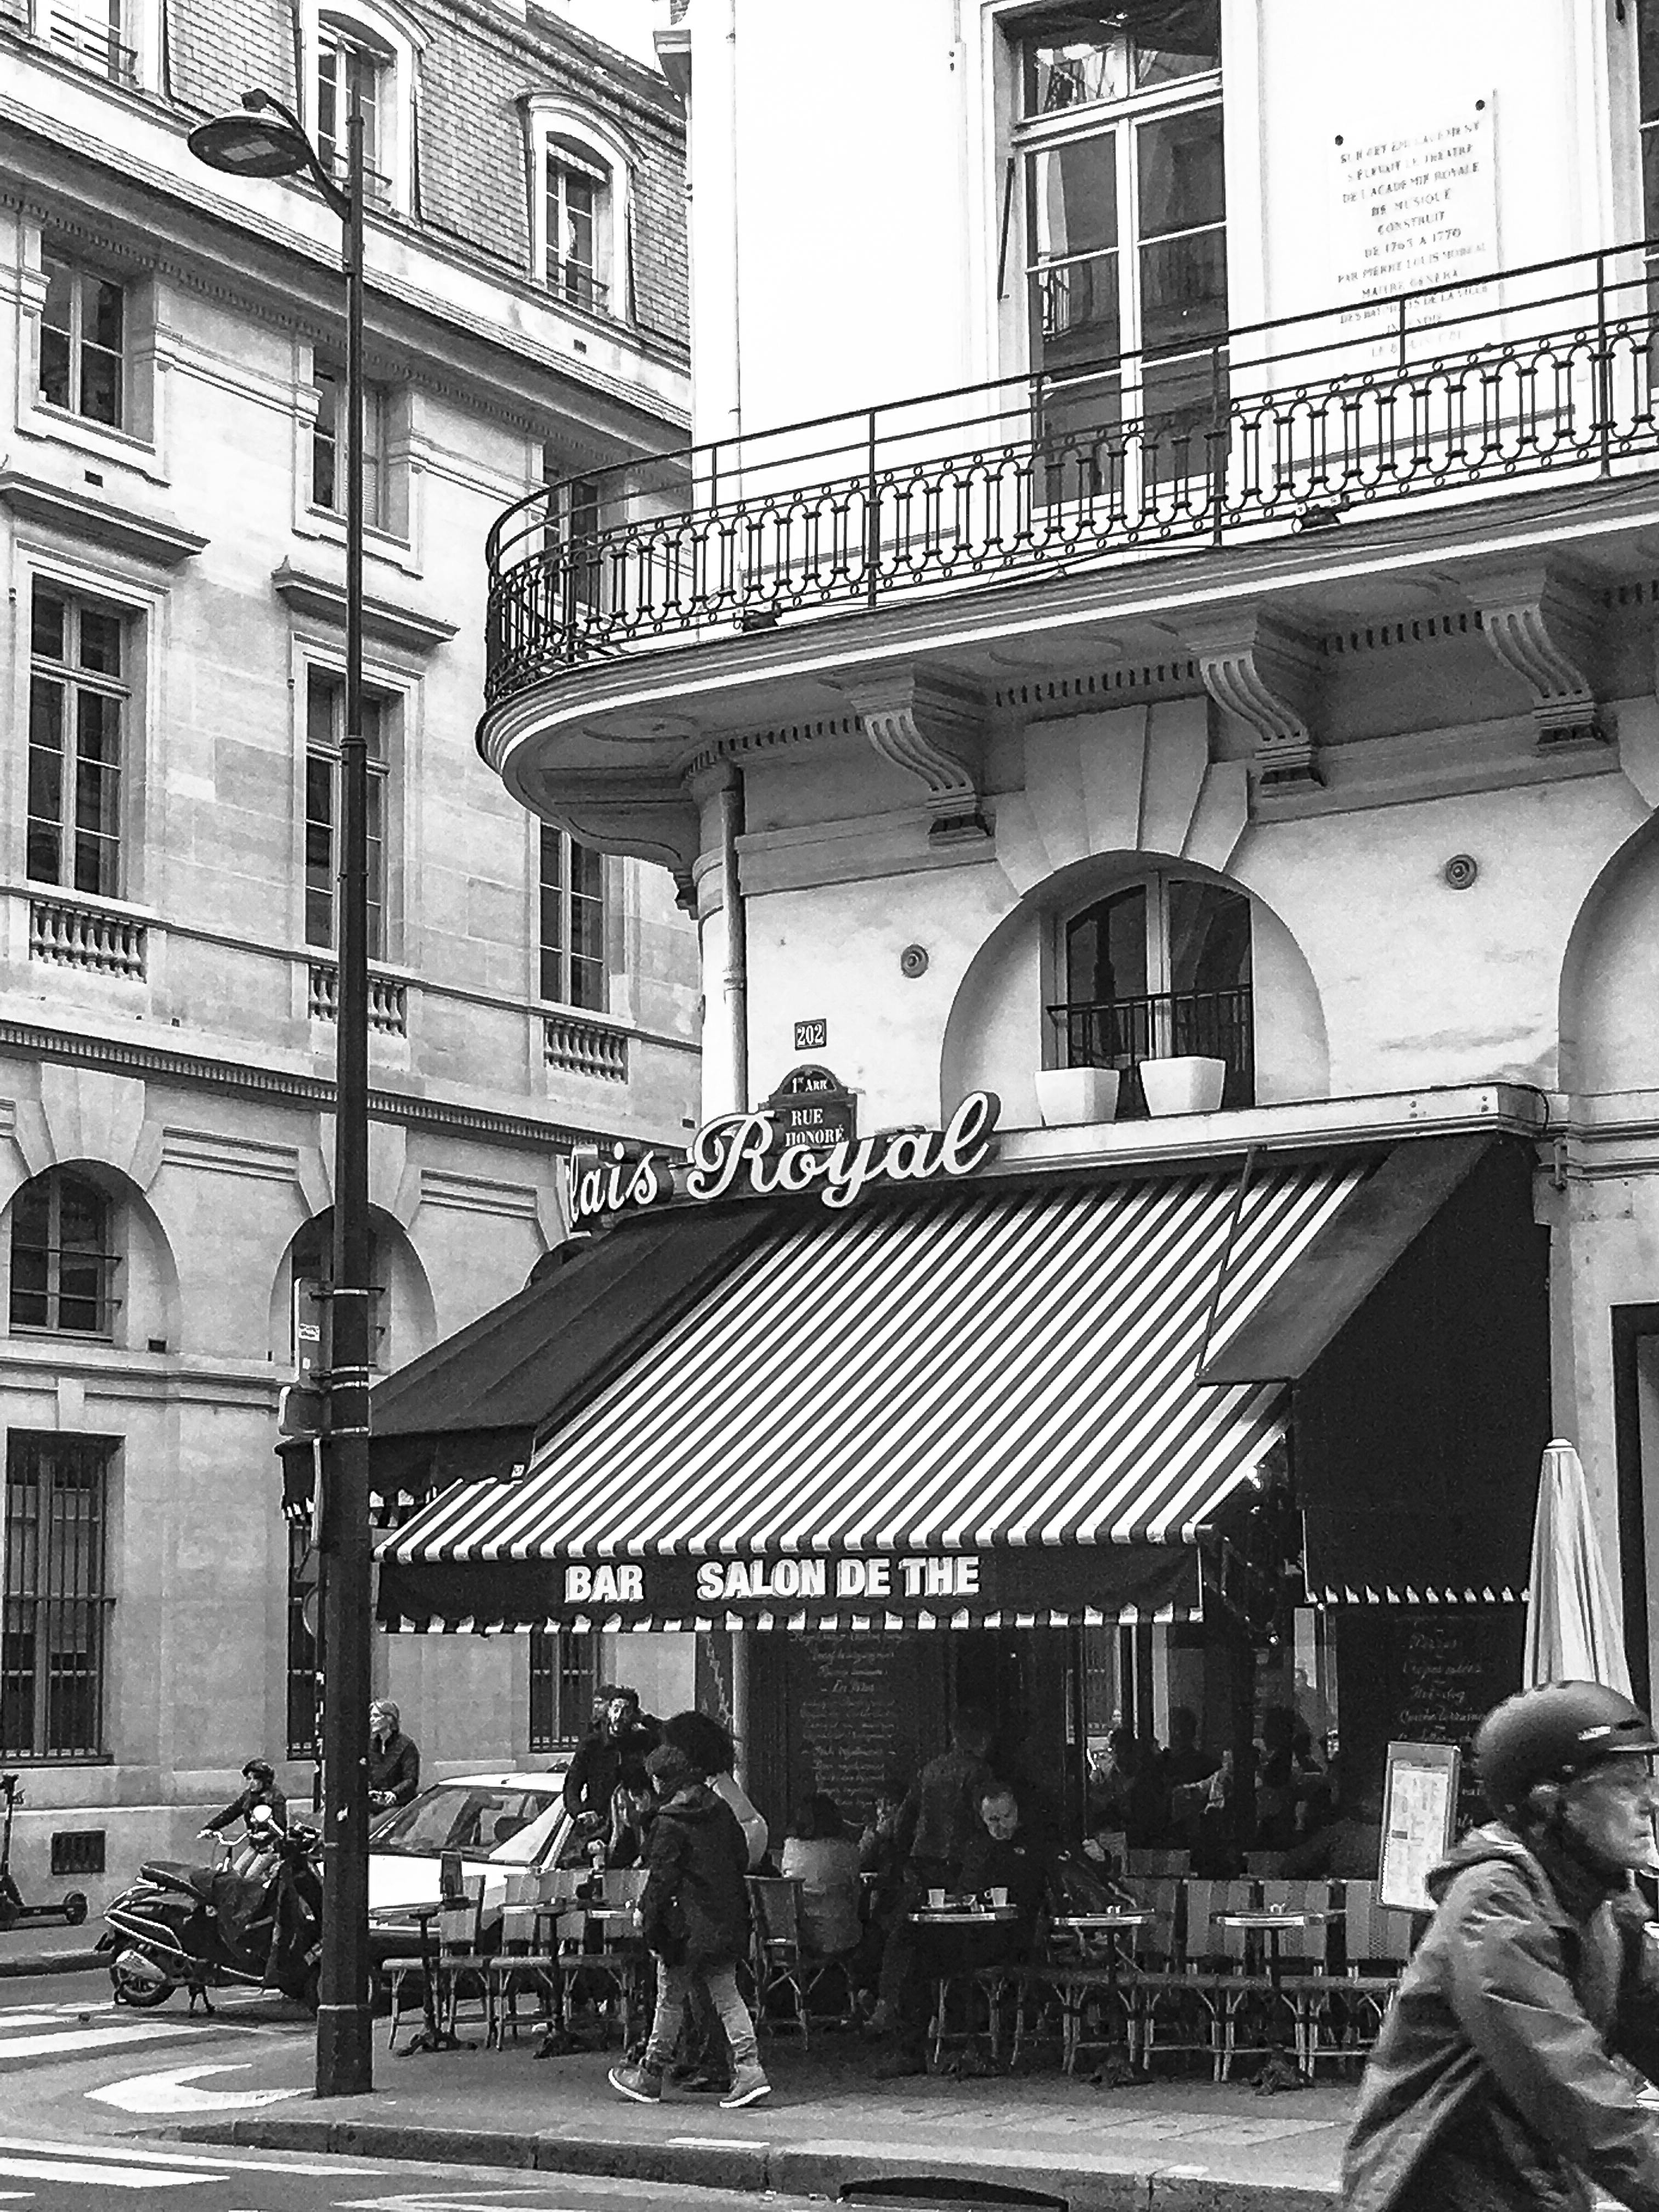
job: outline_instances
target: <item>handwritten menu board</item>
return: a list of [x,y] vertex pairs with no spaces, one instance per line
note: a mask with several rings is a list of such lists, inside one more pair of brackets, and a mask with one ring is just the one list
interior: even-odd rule
[[1486,1816],[1468,1750],[1480,1722],[1492,1707],[1521,1686],[1524,1609],[1517,1605],[1493,1604],[1475,1607],[1406,1608],[1381,1606],[1343,1608],[1338,1620],[1338,1678],[1343,1763],[1361,1782],[1383,1776],[1389,1745],[1395,1741],[1456,1746],[1462,1753],[1455,1823],[1459,1831]]
[[849,1820],[863,1817],[888,1771],[908,1772],[911,1725],[900,1690],[892,1648],[871,1637],[824,1635],[805,1638],[794,1656],[801,1662],[800,1698],[798,1705],[797,1764],[805,1786],[830,1794]]

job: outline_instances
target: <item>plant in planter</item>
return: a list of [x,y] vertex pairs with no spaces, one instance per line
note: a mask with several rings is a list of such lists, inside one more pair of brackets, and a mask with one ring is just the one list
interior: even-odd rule
[[1087,1066],[1037,1070],[1036,1077],[1037,1101],[1043,1125],[1051,1127],[1109,1122],[1115,1115],[1121,1078],[1117,1069]]

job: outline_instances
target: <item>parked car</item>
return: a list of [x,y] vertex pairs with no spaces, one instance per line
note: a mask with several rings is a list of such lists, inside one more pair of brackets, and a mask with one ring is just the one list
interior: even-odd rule
[[[464,1874],[483,1874],[485,1929],[498,1921],[509,1876],[556,1866],[568,1839],[571,1823],[562,1800],[565,1769],[526,1773],[487,1773],[447,1778],[430,1786],[407,1804],[383,1814],[372,1825],[369,1835],[370,1911],[438,1897],[442,1853],[459,1852]],[[371,1945],[377,1957],[408,1949],[408,1936],[377,1931]]]

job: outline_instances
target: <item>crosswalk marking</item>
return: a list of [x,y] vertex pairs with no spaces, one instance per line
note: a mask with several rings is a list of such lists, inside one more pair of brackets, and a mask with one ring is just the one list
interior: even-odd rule
[[0,2136],[0,2155],[20,2153],[56,2156],[112,2156],[126,2164],[189,2168],[198,2172],[210,2163],[216,2169],[278,2172],[307,2176],[362,2178],[380,2170],[372,2161],[298,2161],[281,2156],[256,2156],[216,2153],[191,2154],[136,2148],[124,2142],[105,2153],[98,2145],[88,2142]]
[[200,2184],[225,2178],[221,2171],[181,2171],[176,2168],[166,2170],[69,2159],[44,2160],[0,2156],[0,2175],[13,2179],[96,2183],[104,2187],[131,2190],[167,2188]]
[[183,2020],[174,2024],[138,2023],[82,2029],[68,2028],[33,2034],[0,2034],[0,2063],[11,2058],[51,2054],[60,2055],[122,2047],[142,2041],[177,2039],[197,2032]]

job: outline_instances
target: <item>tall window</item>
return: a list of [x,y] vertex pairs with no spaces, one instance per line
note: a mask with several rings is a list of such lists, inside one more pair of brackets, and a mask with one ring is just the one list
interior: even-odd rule
[[[1659,6],[1655,0],[1638,0],[1638,78],[1643,198],[1643,236],[1650,241],[1659,237]],[[1650,295],[1659,276],[1659,253],[1650,250],[1647,258]]]
[[545,197],[546,283],[560,296],[595,312],[608,312],[607,242],[602,234],[610,228],[610,173],[592,155],[566,137],[554,136],[547,141]]
[[123,729],[130,696],[125,672],[125,640],[122,617],[37,583],[32,599],[26,872],[31,880],[114,897],[119,892]]
[[540,833],[540,995],[545,1000],[593,1010],[604,1009],[605,1000],[604,855],[579,843],[562,830],[543,823]]
[[543,481],[547,489],[545,550],[555,560],[559,617],[569,623],[579,611],[597,608],[601,601],[602,563],[600,548],[602,488],[599,479],[571,477],[556,446],[550,442],[543,447]]
[[1158,474],[1188,473],[1204,465],[1203,434],[1218,402],[1227,309],[1218,4],[1199,4],[1170,14],[1159,44],[1103,27],[1100,10],[1079,9],[1076,27],[1050,29],[1023,43],[1018,140],[1024,165],[1030,367],[1045,379],[1039,431],[1077,443],[1139,417],[1146,424],[1148,465]]
[[9,1318],[12,1329],[104,1337],[111,1335],[114,1307],[113,1279],[119,1261],[113,1248],[113,1206],[109,1198],[91,1182],[54,1168],[21,1188],[11,1208]]
[[[335,950],[342,801],[345,694],[343,678],[313,667],[307,672],[305,864],[306,943],[313,946]],[[365,694],[362,717],[369,763],[368,810],[368,949],[370,958],[385,958],[385,829],[388,766],[388,726],[392,704],[385,698]]]
[[[1158,874],[1097,901],[1066,921],[1062,943],[1066,1000],[1052,1011],[1064,1031],[1068,1065],[1119,1067],[1129,1077],[1144,1060],[1197,1054],[1224,1059],[1228,1066],[1224,1104],[1230,1108],[1253,1103],[1254,1079],[1250,908],[1247,896],[1215,884]],[[1138,1081],[1129,1080],[1121,1096],[1120,1117],[1144,1110]]]
[[39,395],[42,402],[110,427],[120,428],[124,417],[125,299],[120,283],[47,252],[42,259],[46,287],[40,342]]
[[385,155],[386,109],[393,76],[392,55],[340,27],[325,22],[319,28],[317,59],[317,148],[325,164],[343,180],[348,160],[348,129],[354,75],[362,115],[365,186],[369,198],[386,200],[391,193],[390,165]]
[[[346,505],[346,387],[343,370],[319,362],[313,371],[318,402],[312,444],[312,505],[343,515]],[[363,511],[366,526],[386,532],[392,526],[389,451],[391,392],[384,385],[366,384],[363,402]]]
[[591,1634],[534,1628],[531,1631],[529,1688],[529,1746],[532,1752],[547,1752],[576,1744],[590,1726],[598,1665],[598,1638]]
[[107,1607],[106,1542],[108,1472],[115,1447],[108,1442],[12,1431],[7,1441],[3,1633],[0,1637],[0,1755],[40,1759],[85,1757],[102,1751],[106,1627]]

